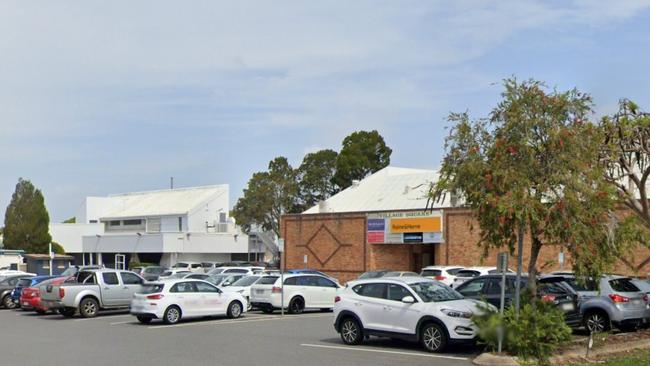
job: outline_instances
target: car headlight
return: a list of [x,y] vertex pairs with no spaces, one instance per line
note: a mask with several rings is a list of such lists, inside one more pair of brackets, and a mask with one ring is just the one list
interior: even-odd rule
[[473,312],[468,312],[450,309],[442,309],[441,312],[450,317],[461,318],[465,318],[469,319],[473,316]]

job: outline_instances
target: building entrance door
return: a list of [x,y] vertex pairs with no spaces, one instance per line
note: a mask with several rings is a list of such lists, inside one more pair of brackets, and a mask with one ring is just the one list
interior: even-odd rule
[[420,273],[423,268],[435,264],[435,246],[431,244],[423,244],[421,245],[413,245],[412,259],[411,264],[411,271],[418,273]]

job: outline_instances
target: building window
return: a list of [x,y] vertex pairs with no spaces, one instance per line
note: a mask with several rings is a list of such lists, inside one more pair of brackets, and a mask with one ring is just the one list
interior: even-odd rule
[[122,230],[137,230],[145,228],[145,223],[143,219],[128,219],[126,220],[115,220],[107,221],[105,225],[107,230],[117,231]]
[[88,222],[92,223],[96,223],[99,221],[95,220],[91,220]]
[[120,226],[121,222],[118,220],[112,220],[114,221],[109,221],[109,226]]
[[182,229],[182,217],[178,217],[178,231],[180,232],[184,231]]
[[140,219],[132,219],[128,220],[124,220],[123,223],[124,226],[138,226],[142,225],[142,220]]
[[150,233],[159,233],[161,230],[161,218],[148,218],[147,221],[147,226],[146,231]]

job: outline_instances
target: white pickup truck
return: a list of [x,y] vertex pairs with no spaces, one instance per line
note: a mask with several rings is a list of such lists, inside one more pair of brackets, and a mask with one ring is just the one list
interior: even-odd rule
[[128,308],[135,292],[140,292],[145,279],[132,272],[120,270],[104,269],[95,269],[91,270],[83,270],[77,273],[74,282],[66,282],[60,285],[47,284],[40,287],[41,298],[44,305],[51,309],[57,309],[59,313],[66,317],[73,317],[78,311],[81,316],[87,318],[96,316],[100,310],[111,309]]

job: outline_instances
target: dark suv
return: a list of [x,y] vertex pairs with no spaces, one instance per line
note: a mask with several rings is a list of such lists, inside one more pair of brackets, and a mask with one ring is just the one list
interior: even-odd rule
[[[550,301],[563,311],[566,324],[573,328],[579,327],[582,321],[578,299],[578,295],[564,279],[560,277],[538,278],[537,288],[538,296],[543,301]],[[500,274],[492,274],[474,278],[458,286],[455,290],[461,293],[464,297],[473,299],[484,300],[498,308],[500,304],[501,286],[502,278]],[[515,292],[516,274],[507,273],[506,278],[505,307],[511,306],[514,298]],[[528,286],[529,280],[527,276],[522,276],[521,281],[522,290]]]

